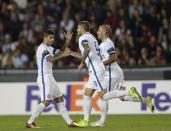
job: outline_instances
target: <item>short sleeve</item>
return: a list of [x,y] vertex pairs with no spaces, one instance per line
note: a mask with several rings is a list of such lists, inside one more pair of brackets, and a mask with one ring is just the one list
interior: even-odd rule
[[83,45],[89,42],[87,41],[89,40],[83,39],[85,40],[81,40],[81,44]]
[[112,47],[107,50],[108,54],[114,53],[115,51],[116,50]]
[[49,51],[48,50],[44,50],[43,55],[42,53],[43,57],[45,57],[46,59],[46,57],[51,55]]
[[109,42],[107,49],[108,54],[114,53],[115,51],[114,43],[113,42]]
[[59,50],[60,49],[54,48],[53,49],[53,54],[56,54]]

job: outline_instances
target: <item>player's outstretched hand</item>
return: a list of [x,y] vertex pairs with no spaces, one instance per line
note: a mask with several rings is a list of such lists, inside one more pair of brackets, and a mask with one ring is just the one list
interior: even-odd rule
[[64,33],[65,38],[69,41],[73,38],[72,37],[73,33],[70,31],[66,31],[68,32]]
[[68,56],[72,53],[71,52],[69,48],[67,48],[63,51],[62,56],[64,57]]
[[68,56],[69,55],[71,54],[71,50],[68,48],[67,48],[64,50]]

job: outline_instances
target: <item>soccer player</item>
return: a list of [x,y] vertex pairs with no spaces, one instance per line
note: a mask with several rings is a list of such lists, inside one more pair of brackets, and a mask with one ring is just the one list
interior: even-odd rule
[[[105,66],[105,82],[107,89],[108,93],[109,92],[112,90],[125,90],[126,87],[124,85],[124,77],[123,72],[119,65],[117,63],[117,59],[116,50],[113,42],[110,40],[111,30],[109,25],[101,25],[98,30],[97,33],[98,39],[102,41],[102,42],[99,47],[102,59]],[[154,110],[154,106],[152,102],[151,97],[147,97],[146,99],[143,99],[143,103],[147,105],[150,109],[152,113]],[[123,96],[119,98],[123,101],[141,102],[140,101],[136,99],[129,95],[125,95],[127,96]],[[102,119],[102,115],[101,113],[101,118],[99,121],[91,123],[92,126],[96,126],[101,127],[99,126],[104,126],[105,121],[104,120],[106,119]],[[113,93],[112,91],[111,93]]]
[[[101,98],[102,99],[101,104],[103,109],[104,109],[103,113],[106,113],[107,108],[107,104],[106,100],[119,97],[122,96],[128,95],[128,94],[132,96],[140,101],[141,101],[141,97],[134,87],[129,90],[121,91],[114,90],[112,94],[108,95],[108,93],[106,93],[106,88],[104,83],[105,77],[105,68],[100,55],[100,50],[98,46],[98,43],[95,37],[89,32],[90,30],[90,26],[89,22],[85,21],[81,21],[78,25],[77,30],[77,34],[79,37],[79,48],[81,52],[81,53],[74,52],[70,51],[70,55],[77,58],[81,60],[81,62],[79,66],[78,65],[79,70],[82,70],[85,65],[87,66],[89,74],[89,79],[84,92],[84,119],[79,122],[78,124],[82,125],[82,127],[86,127],[89,125],[89,121],[91,109],[91,98],[95,91],[96,89],[98,92],[98,94]],[[105,116],[105,114],[102,115]]]
[[[62,116],[65,121],[68,125],[68,127],[77,127],[78,125],[79,124],[75,125],[76,121],[75,123],[69,116],[68,113],[64,104],[64,99],[59,87],[58,87],[57,83],[54,78],[52,74],[52,66],[55,61],[59,59],[67,56],[67,50],[63,51],[63,52],[59,50],[54,49],[51,45],[54,43],[54,39],[55,35],[54,32],[49,29],[44,32],[44,37],[43,41],[39,46],[36,53],[37,60],[38,72],[37,83],[40,89],[41,97],[41,102],[37,107],[35,111],[33,112],[26,125],[26,128],[40,128],[36,125],[35,120],[36,118],[41,115],[41,114],[46,107],[50,104],[52,100],[55,100],[58,106],[59,112]],[[69,43],[67,39],[63,47],[63,49],[65,49]],[[67,34],[65,35],[68,35],[68,31]]]

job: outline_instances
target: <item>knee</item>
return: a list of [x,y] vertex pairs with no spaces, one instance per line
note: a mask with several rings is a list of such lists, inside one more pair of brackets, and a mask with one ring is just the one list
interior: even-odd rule
[[120,89],[121,90],[126,90],[125,86],[121,86]]
[[50,100],[46,100],[44,101],[41,102],[46,106],[44,107],[48,107],[51,102]]
[[55,97],[55,102],[58,103],[65,101],[63,100],[63,96],[61,96],[56,98]]
[[122,101],[124,101],[124,97],[120,97],[118,98]]
[[98,92],[98,94],[102,100],[104,99],[104,95],[108,92],[105,90],[101,90],[103,91]]
[[92,95],[93,95],[95,90],[94,89],[90,89],[86,88],[84,94],[85,96],[92,97]]

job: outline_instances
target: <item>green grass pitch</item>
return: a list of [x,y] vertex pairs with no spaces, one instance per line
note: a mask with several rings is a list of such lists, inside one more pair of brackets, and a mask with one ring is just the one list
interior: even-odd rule
[[[53,115],[49,116],[45,115],[43,115],[37,119],[37,124],[42,127],[39,129],[27,129],[25,128],[25,124],[29,117],[30,116],[0,116],[0,131],[49,131],[171,131],[171,115],[108,115],[108,118],[105,127],[99,127],[75,128],[68,128],[61,116],[57,115],[58,116]],[[73,119],[78,121],[83,117],[79,115],[70,115]],[[97,120],[100,117],[96,115],[92,115],[91,117],[91,121]]]

